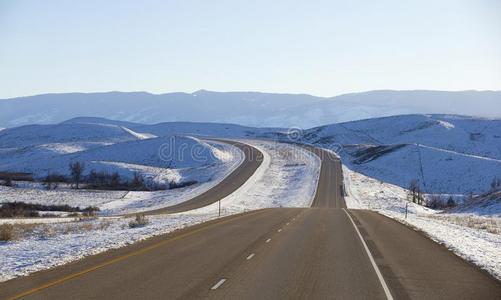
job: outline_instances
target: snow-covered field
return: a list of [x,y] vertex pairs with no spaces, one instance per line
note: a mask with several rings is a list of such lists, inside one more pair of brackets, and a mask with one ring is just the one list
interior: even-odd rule
[[[149,217],[149,224],[143,227],[129,228],[128,224],[131,219],[112,217],[62,223],[16,225],[19,239],[7,242],[0,242],[0,280],[4,281],[8,279],[66,263],[90,255],[127,245],[146,238],[217,218],[217,203],[203,208],[183,213]],[[292,145],[250,140],[246,142],[257,147],[264,152],[264,161],[249,181],[232,194],[221,201],[223,215],[233,214],[248,210],[269,207],[304,207],[309,206],[314,196],[318,180],[320,165],[319,158]]]
[[[365,209],[370,209],[397,220],[425,233],[432,239],[442,244],[459,256],[473,263],[486,270],[494,276],[501,280],[501,219],[499,215],[501,211],[501,205],[500,201],[495,209],[491,207],[491,215],[487,215],[481,208],[477,214],[475,209],[470,208],[467,213],[449,213],[431,209],[412,203],[407,202],[407,191],[401,187],[380,181],[343,167],[346,189],[349,196],[345,198],[348,208]],[[406,203],[408,207],[408,213],[406,218],[405,213]]]

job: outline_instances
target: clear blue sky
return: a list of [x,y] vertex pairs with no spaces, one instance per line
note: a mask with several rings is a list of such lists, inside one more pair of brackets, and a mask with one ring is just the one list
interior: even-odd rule
[[124,1],[46,1],[0,0],[0,98],[52,92],[133,91],[143,90],[155,93],[204,89],[221,91],[242,90],[301,93],[329,96],[347,92],[381,89],[434,89],[445,90],[484,89],[501,90],[501,0],[334,1],[207,1]]

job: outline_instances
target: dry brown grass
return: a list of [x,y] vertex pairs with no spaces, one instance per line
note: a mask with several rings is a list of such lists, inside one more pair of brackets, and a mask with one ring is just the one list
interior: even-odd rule
[[7,224],[7,223],[5,224],[1,224],[0,227],[0,241],[9,241],[14,239],[14,226],[11,224]]
[[472,216],[444,215],[430,215],[429,218],[445,221],[460,226],[467,227],[475,229],[484,230],[490,233],[501,235],[501,221],[499,218],[481,217]]
[[99,230],[104,230],[108,228],[111,224],[111,221],[104,219],[100,221],[98,225],[97,223],[96,229]]
[[129,222],[129,228],[133,228],[142,227],[148,224],[149,222],[145,215],[143,214],[138,213],[137,215],[136,213],[135,219]]

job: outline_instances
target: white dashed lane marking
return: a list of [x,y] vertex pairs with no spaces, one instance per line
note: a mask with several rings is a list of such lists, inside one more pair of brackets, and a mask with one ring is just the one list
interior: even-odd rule
[[253,258],[255,254],[253,253],[249,255],[246,259],[249,260]]
[[226,280],[227,279],[222,278],[224,279],[222,279],[215,284],[211,289],[211,290],[215,290],[221,286]]

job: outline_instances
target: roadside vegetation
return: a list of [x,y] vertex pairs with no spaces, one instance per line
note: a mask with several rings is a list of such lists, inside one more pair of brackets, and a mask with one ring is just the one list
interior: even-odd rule
[[146,226],[149,222],[149,221],[144,214],[139,213],[135,215],[135,219],[129,222],[129,228],[134,228]]
[[0,241],[9,241],[13,239],[14,235],[14,226],[11,224],[0,224]]
[[51,214],[40,214],[40,212],[66,212],[71,213],[70,216],[90,216],[95,215],[95,213],[99,211],[99,208],[91,206],[83,208],[78,207],[74,207],[67,205],[48,205],[38,204],[19,202],[7,202],[0,204],[0,218],[15,218],[38,217],[54,217],[57,215]]
[[[86,168],[85,164],[80,162],[71,162],[68,167],[70,172],[69,176],[62,175],[54,172],[50,172],[40,181],[46,190],[56,190],[62,186],[66,187],[68,186],[74,189],[112,190],[119,191],[119,190],[130,191],[156,191],[181,188],[199,183],[195,180],[176,182],[161,183],[146,179],[144,175],[138,172],[134,172],[131,178],[125,178],[117,172],[98,171],[91,169],[85,176],[84,172]],[[14,178],[24,181],[37,181],[28,174],[0,173],[0,185],[11,187],[15,187]]]

